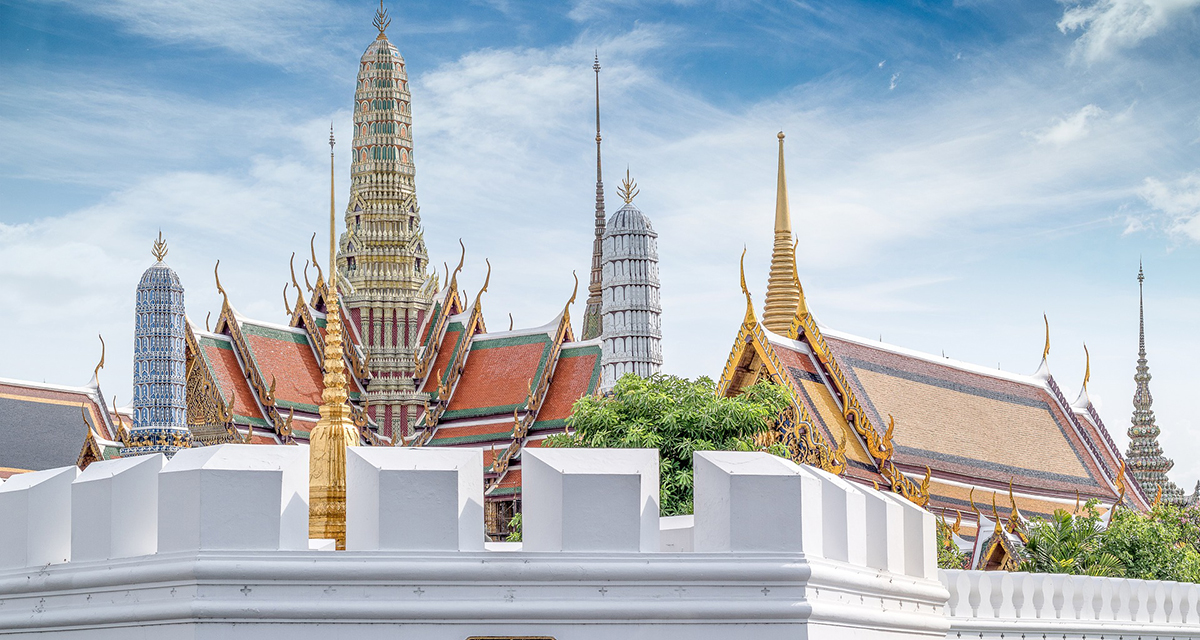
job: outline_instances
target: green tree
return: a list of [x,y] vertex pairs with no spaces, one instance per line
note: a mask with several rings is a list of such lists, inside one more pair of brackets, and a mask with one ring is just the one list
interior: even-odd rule
[[755,436],[768,429],[778,414],[791,405],[792,399],[786,387],[765,382],[757,383],[733,398],[718,397],[715,382],[705,376],[693,381],[675,376],[656,374],[646,379],[628,373],[618,381],[610,395],[586,396],[577,401],[568,422],[572,432],[549,437],[546,445],[557,447],[620,448],[657,448],[660,456],[660,513],[666,516],[692,513],[693,479],[692,452],[705,450],[766,451],[786,458],[787,448],[777,443],[764,448],[756,444]]
[[965,569],[969,559],[968,554],[960,549],[953,539],[954,534],[952,526],[939,519],[936,524],[938,559],[938,568],[943,569]]
[[1065,510],[1056,510],[1050,519],[1033,519],[1028,524],[1025,557],[1020,566],[1021,571],[1099,576],[1122,576],[1125,568],[1120,559],[1104,546],[1105,529],[1093,500],[1085,505],[1083,513],[1074,516]]
[[1160,504],[1147,514],[1120,508],[1114,515],[1103,535],[1099,549],[1117,558],[1124,568],[1126,577],[1150,580],[1171,580],[1185,582],[1200,582],[1200,513],[1195,509],[1184,509],[1170,505]]

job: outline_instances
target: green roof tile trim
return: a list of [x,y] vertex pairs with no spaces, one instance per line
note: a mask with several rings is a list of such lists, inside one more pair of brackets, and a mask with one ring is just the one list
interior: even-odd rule
[[554,420],[547,420],[535,421],[529,430],[530,432],[554,429],[565,429],[567,425],[566,419],[556,419]]
[[250,417],[235,414],[232,421],[236,424],[247,425],[251,425],[256,427],[260,427],[264,429],[273,429],[272,425],[262,418]]
[[[201,337],[199,340],[199,354],[210,378],[216,387],[222,403],[226,402],[226,394],[222,391],[220,379],[215,374],[203,347],[211,347],[218,348],[230,351],[234,351],[231,340],[219,340],[208,337]],[[253,418],[243,418],[246,420],[253,420]],[[234,423],[238,417],[235,415]],[[244,421],[240,424],[248,424]],[[265,427],[265,420],[263,424]]]
[[472,346],[472,350],[480,350],[516,346],[541,342],[542,343],[549,344],[552,340],[551,336],[545,333],[535,333],[527,335],[509,337],[487,338],[485,337],[473,342]]
[[306,334],[297,332],[287,331],[270,327],[254,324],[250,322],[242,322],[241,327],[243,334],[247,336],[254,336],[277,340],[295,342],[293,343],[308,345],[308,339]]
[[512,432],[510,428],[499,432],[484,434],[478,434],[454,437],[455,436],[445,437],[436,436],[425,446],[443,446],[493,441],[504,441],[511,440]]
[[227,340],[218,340],[206,336],[199,339],[199,343],[201,347],[213,347],[228,350],[234,350],[231,342]]
[[293,409],[307,413],[316,414],[320,411],[317,405],[295,402],[280,399],[276,399],[276,405],[277,409],[284,409],[282,410]]
[[487,494],[489,496],[503,496],[516,494],[520,492],[520,487],[500,487]]
[[440,313],[442,309],[442,306],[441,302],[435,302],[428,324],[430,331],[422,345],[425,349],[429,349],[433,340],[439,338],[439,336],[435,336],[433,329],[436,328],[437,324],[440,320]]
[[316,325],[320,328],[326,328],[326,317],[314,317],[314,321]]

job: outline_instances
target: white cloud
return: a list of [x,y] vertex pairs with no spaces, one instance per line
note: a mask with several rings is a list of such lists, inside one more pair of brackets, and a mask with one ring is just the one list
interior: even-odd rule
[[1082,33],[1075,42],[1076,54],[1090,62],[1106,58],[1119,50],[1132,48],[1161,31],[1177,19],[1200,5],[1200,0],[1086,0],[1069,4],[1057,25],[1062,33],[1078,31]]
[[1200,171],[1196,171],[1169,183],[1153,178],[1146,179],[1139,193],[1150,206],[1168,217],[1168,227],[1171,232],[1187,237],[1196,242],[1200,242]]
[[67,5],[75,10],[115,22],[131,33],[165,43],[224,49],[249,58],[293,69],[327,66],[332,62],[334,53],[346,53],[345,45],[328,37],[329,33],[356,21],[369,26],[372,10],[369,5],[363,5],[357,14],[340,8],[328,0],[205,0],[201,2],[190,0],[40,0],[44,2]]
[[1069,116],[1060,119],[1053,125],[1039,132],[1035,136],[1040,143],[1061,147],[1085,138],[1091,131],[1092,121],[1104,116],[1106,112],[1093,104],[1089,104]]
[[889,84],[889,91],[893,90],[897,87],[899,79],[901,74],[899,72],[892,74]]

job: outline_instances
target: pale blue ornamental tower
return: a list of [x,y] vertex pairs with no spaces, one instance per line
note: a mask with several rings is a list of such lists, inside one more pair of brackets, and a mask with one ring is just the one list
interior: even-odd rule
[[157,262],[145,271],[137,288],[135,320],[133,427],[121,452],[122,457],[160,452],[170,456],[180,449],[191,446],[192,440],[186,419],[186,380],[184,291],[177,273],[163,262],[168,249],[160,233],[152,250]]

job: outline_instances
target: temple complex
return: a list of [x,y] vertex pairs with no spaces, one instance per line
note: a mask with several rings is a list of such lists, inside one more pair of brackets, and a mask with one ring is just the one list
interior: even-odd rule
[[641,377],[649,377],[660,370],[662,362],[661,339],[661,312],[658,270],[657,235],[648,218],[632,203],[639,191],[627,172],[626,179],[618,190],[624,201],[624,206],[616,212],[608,222],[603,238],[603,346],[601,391],[609,391],[621,376],[631,373]]
[[778,436],[786,441],[799,460],[839,474],[858,483],[889,488],[951,522],[966,547],[976,550],[976,562],[991,566],[1003,565],[1005,544],[1013,547],[1014,524],[1022,515],[1050,516],[1056,509],[1075,510],[1089,500],[1096,500],[1104,511],[1116,505],[1146,510],[1154,500],[1126,470],[1126,463],[1084,389],[1075,402],[1068,402],[1049,368],[1049,331],[1040,366],[1032,376],[987,368],[848,334],[818,323],[807,303],[796,270],[780,135],[780,152],[773,253],[763,317],[760,322],[742,272],[747,311],[718,384],[720,394],[733,395],[762,379],[786,386],[796,395],[792,415],[780,421]]

